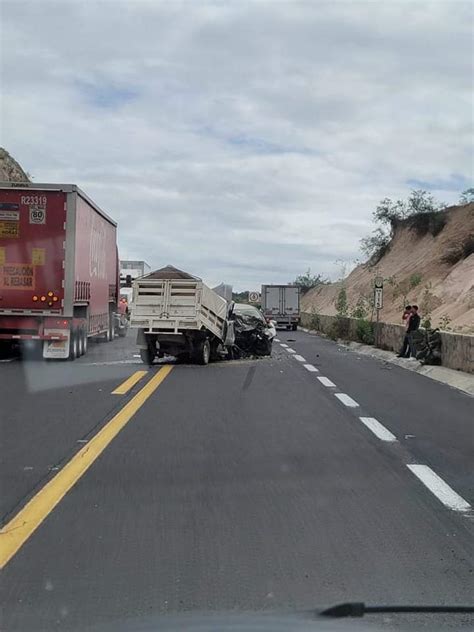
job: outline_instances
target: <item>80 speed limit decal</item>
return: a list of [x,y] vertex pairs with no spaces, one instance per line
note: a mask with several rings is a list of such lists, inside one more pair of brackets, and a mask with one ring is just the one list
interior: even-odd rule
[[29,224],[46,224],[46,209],[34,206],[29,207]]

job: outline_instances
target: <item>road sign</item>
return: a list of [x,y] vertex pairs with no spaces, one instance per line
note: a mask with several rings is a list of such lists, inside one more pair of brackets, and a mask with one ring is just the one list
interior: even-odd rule
[[383,288],[381,287],[375,287],[374,290],[374,305],[377,310],[379,310],[383,308]]
[[248,297],[249,304],[250,303],[259,303],[260,301],[260,296],[259,292],[249,292]]

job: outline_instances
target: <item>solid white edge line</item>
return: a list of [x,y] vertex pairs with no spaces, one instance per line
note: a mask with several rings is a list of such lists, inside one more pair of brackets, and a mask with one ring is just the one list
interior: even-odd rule
[[296,354],[296,351],[295,350],[291,348],[287,348],[286,351],[291,354]]
[[308,370],[310,372],[319,372],[319,370],[317,368],[310,364],[303,364],[304,368]]
[[358,407],[359,405],[358,403],[346,394],[342,393],[334,393],[335,396],[345,405],[349,407]]
[[294,355],[293,358],[300,362],[306,362],[306,360],[303,356],[299,355]]
[[288,345],[284,343],[280,343],[280,346],[284,348],[288,348]]
[[317,378],[324,386],[329,387],[336,387],[336,383],[335,385],[331,380],[326,377],[322,376],[317,376]]
[[455,491],[440,477],[428,466],[420,464],[406,464],[410,470],[445,506],[453,510],[465,512],[471,509],[471,505]]
[[372,431],[374,435],[378,437],[380,440],[388,442],[396,442],[397,440],[395,436],[376,419],[371,417],[359,417],[360,421],[370,430]]

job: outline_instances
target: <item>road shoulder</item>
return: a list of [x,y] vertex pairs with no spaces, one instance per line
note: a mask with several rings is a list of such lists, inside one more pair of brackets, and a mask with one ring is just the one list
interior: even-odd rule
[[[474,375],[460,371],[441,366],[422,365],[419,361],[397,357],[393,352],[380,349],[357,342],[338,340],[337,343],[356,353],[373,357],[396,365],[407,370],[413,371],[436,381],[443,383],[459,390],[469,395],[474,396]],[[317,332],[300,327],[301,330],[311,335],[319,335]]]

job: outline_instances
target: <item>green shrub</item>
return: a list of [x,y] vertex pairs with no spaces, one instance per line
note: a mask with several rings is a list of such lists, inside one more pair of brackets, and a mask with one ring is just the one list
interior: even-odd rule
[[410,289],[412,289],[416,287],[421,283],[422,279],[422,275],[419,273],[414,273],[410,276],[409,283]]
[[354,318],[365,319],[368,314],[368,310],[369,302],[366,296],[360,295],[355,306],[351,311],[350,315]]
[[343,316],[338,315],[335,318],[330,328],[329,332],[329,336],[332,340],[343,339],[348,339],[349,335],[349,326],[350,322],[348,318]]
[[310,329],[314,329],[315,330],[320,331],[321,327],[321,320],[320,315],[315,308],[312,308],[310,320]]
[[382,228],[379,227],[374,230],[372,234],[360,240],[361,248],[362,252],[369,258],[369,266],[373,267],[382,259],[384,255],[388,253],[390,246],[391,236],[385,232]]
[[335,301],[335,305],[337,313],[337,315],[343,317],[347,316],[349,305],[348,307],[347,294],[345,287],[343,286],[340,290]]
[[451,318],[448,314],[443,314],[445,315],[442,315],[439,321],[439,329],[449,331],[453,329],[449,326],[450,324],[452,319]]
[[364,344],[373,345],[375,341],[375,324],[363,318],[358,318],[356,325],[356,335],[358,340]]
[[409,227],[415,230],[416,234],[421,237],[429,233],[433,236],[437,236],[444,228],[447,222],[446,212],[442,211],[432,211],[430,212],[423,212],[412,215],[406,221]]

